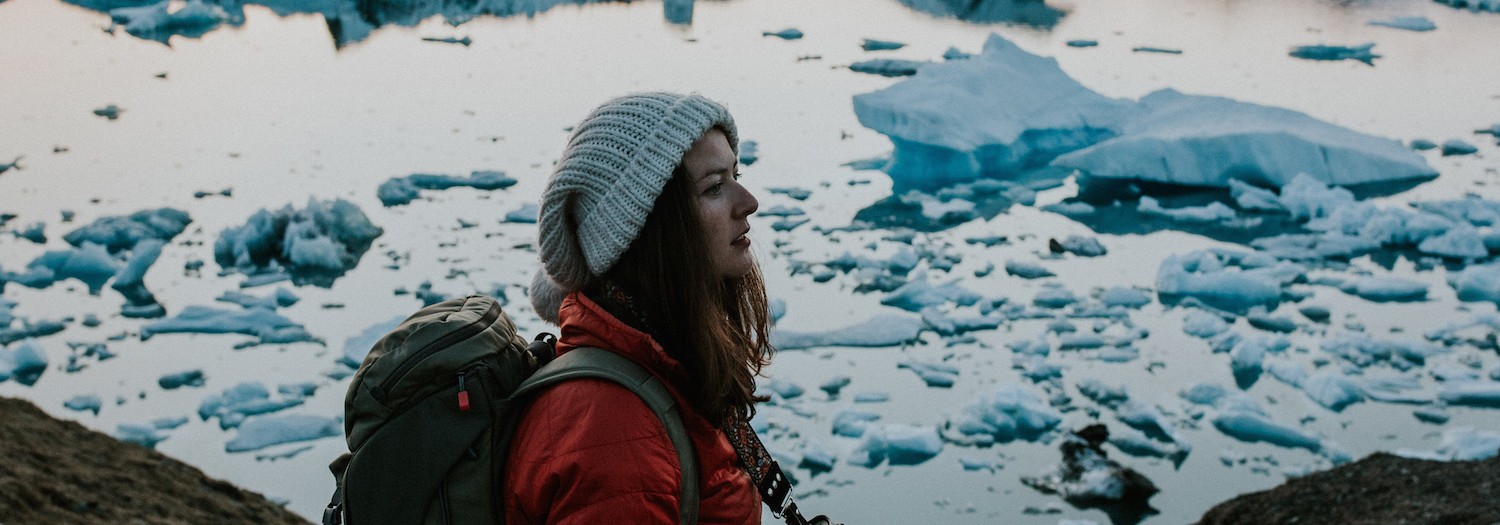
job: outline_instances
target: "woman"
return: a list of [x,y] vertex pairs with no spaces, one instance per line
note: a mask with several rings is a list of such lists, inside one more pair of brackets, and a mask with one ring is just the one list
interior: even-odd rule
[[[748,219],[759,203],[738,181],[737,134],[732,117],[721,105],[697,95],[643,93],[616,98],[597,108],[576,127],[543,195],[539,219],[541,267],[531,289],[532,303],[541,318],[560,325],[558,354],[583,346],[606,348],[636,362],[666,384],[682,410],[682,418],[698,456],[700,492],[698,524],[760,523],[760,497],[742,463],[761,465],[770,460],[744,441],[754,439],[747,422],[753,413],[755,376],[769,360],[769,317],[763,282],[750,247]],[[679,523],[680,474],[675,450],[654,412],[625,388],[603,380],[573,380],[540,392],[519,421],[506,470],[504,504],[507,524]]]

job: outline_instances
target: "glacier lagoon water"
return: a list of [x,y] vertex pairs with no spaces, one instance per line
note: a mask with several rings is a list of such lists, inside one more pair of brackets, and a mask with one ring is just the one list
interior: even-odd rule
[[[235,348],[239,335],[163,334],[141,342],[142,321],[120,317],[121,296],[110,289],[94,297],[76,280],[37,290],[10,284],[3,291],[18,317],[37,320],[94,315],[103,321],[37,339],[52,364],[33,385],[0,382],[0,394],[29,398],[51,413],[112,434],[119,425],[194,415],[202,399],[245,381],[320,384],[305,403],[283,414],[339,415],[345,381],[327,378],[349,337],[420,305],[412,296],[392,294],[428,281],[439,294],[505,289],[524,332],[545,329],[518,299],[534,267],[533,226],[500,220],[535,199],[571,125],[595,103],[625,91],[655,88],[703,92],[732,108],[745,138],[759,142],[759,161],[744,171],[765,206],[800,206],[811,223],[787,232],[772,231],[773,216],[752,223],[772,295],[788,305],[781,326],[798,332],[837,328],[901,310],[880,305],[881,293],[856,293],[848,276],[820,283],[789,270],[798,261],[827,261],[847,252],[876,259],[898,252],[887,231],[832,232],[891,193],[889,177],[842,164],[890,153],[888,139],[857,124],[849,98],[899,82],[837,67],[869,58],[937,60],[950,45],[974,53],[993,31],[1037,54],[1056,57],[1067,74],[1106,96],[1135,98],[1162,87],[1289,108],[1359,131],[1405,141],[1463,139],[1479,147],[1478,156],[1426,156],[1440,178],[1378,201],[1388,205],[1473,195],[1498,200],[1494,139],[1471,132],[1500,122],[1500,75],[1492,45],[1500,14],[1467,12],[1428,2],[1145,2],[1001,3],[956,19],[942,2],[737,0],[692,4],[690,25],[681,23],[683,2],[566,4],[511,16],[452,16],[453,25],[420,9],[375,14],[390,25],[376,29],[310,12],[282,15],[301,3],[246,4],[241,23],[160,42],[106,31],[108,14],[53,0],[8,0],[0,4],[0,163],[22,154],[21,169],[0,172],[0,212],[18,215],[6,229],[44,223],[48,245],[0,234],[0,269],[18,270],[46,250],[62,248],[61,234],[100,217],[171,205],[189,212],[194,220],[145,275],[145,283],[172,315],[193,304],[225,308],[212,299],[239,286],[242,275],[218,276],[211,249],[221,230],[241,225],[255,210],[341,197],[357,204],[385,232],[357,267],[328,288],[297,287],[300,302],[280,312],[327,342]],[[1065,517],[1107,522],[1104,512],[1074,508],[1019,483],[1060,460],[1055,444],[1021,440],[985,448],[949,445],[919,464],[863,467],[842,463],[859,441],[832,435],[834,414],[851,406],[881,414],[880,424],[935,425],[1005,382],[1047,397],[1012,365],[1012,345],[1048,331],[1049,319],[1011,321],[963,340],[923,332],[922,343],[902,348],[821,348],[780,353],[768,374],[807,389],[801,397],[764,408],[773,450],[793,454],[809,445],[838,457],[826,474],[796,469],[800,506],[851,524],[938,519],[966,523],[1055,523]],[[1110,453],[1160,485],[1148,523],[1189,523],[1216,501],[1280,483],[1284,472],[1327,467],[1327,458],[1309,451],[1234,440],[1198,418],[1176,393],[1202,380],[1236,389],[1229,356],[1181,330],[1190,310],[1152,302],[1130,315],[1148,334],[1134,359],[1099,360],[1055,349],[1047,361],[1062,366],[1058,390],[1073,398],[1061,428],[1079,428],[1095,419],[1076,385],[1087,378],[1126,386],[1132,399],[1159,404],[1192,451],[1182,463]],[[1236,245],[1172,227],[1105,233],[1039,207],[1073,197],[1078,185],[1069,177],[1025,206],[918,237],[916,245],[943,245],[960,260],[945,276],[984,296],[1023,304],[1056,283],[1081,296],[1120,284],[1154,288],[1158,266],[1169,255]],[[1311,364],[1323,340],[1355,323],[1375,338],[1412,338],[1471,314],[1495,312],[1493,303],[1460,303],[1445,279],[1453,271],[1396,257],[1366,256],[1327,276],[1366,272],[1427,283],[1427,301],[1374,303],[1323,285],[1302,287],[1333,315],[1329,326],[1308,323],[1286,306],[1274,313],[1302,320],[1285,357]],[[1330,412],[1284,382],[1262,377],[1245,389],[1277,422],[1335,443],[1356,458],[1377,450],[1433,450],[1448,427],[1498,431],[1493,407],[1449,407],[1442,425],[1422,423],[1405,403],[1367,402]],[[331,484],[325,463],[345,447],[334,437],[247,453],[224,452],[236,433],[193,417],[155,446],[166,453],[317,517]],[[520,182],[505,190],[431,192],[405,206],[382,208],[375,189],[388,178],[418,173],[464,174],[499,169]],[[1304,61],[1285,55],[1293,45],[1378,43],[1376,64]],[[1483,380],[1498,366],[1495,352],[1457,345],[1419,370],[1471,369]],[[1095,236],[1109,249],[1104,257],[1047,259],[1047,238]],[[104,342],[116,357],[67,373],[68,342]],[[933,388],[899,363],[913,361],[954,365],[960,372],[950,388]],[[1057,277],[1030,280],[981,269],[1013,259],[1040,262]],[[1365,24],[1368,20],[1427,16],[1439,29],[1421,34]],[[204,386],[162,389],[158,377],[195,368],[204,371]],[[95,394],[104,401],[97,415],[64,409],[65,400]],[[835,402],[813,387],[839,374],[853,379]],[[864,38],[905,42],[901,50],[864,52]],[[806,202],[763,190],[789,186],[812,190]],[[797,41],[761,36],[789,26],[805,32]],[[853,404],[860,392],[885,392],[889,402]],[[1184,50],[1180,55],[1130,52],[1142,46]],[[114,120],[93,113],[112,103],[122,110]],[[182,271],[190,260],[209,261],[201,274]],[[966,243],[963,239],[998,236],[1010,243]],[[1098,408],[1098,420],[1120,426],[1112,411]],[[1068,47],[1076,39],[1098,40],[1097,48]],[[1421,372],[1423,393],[1442,386]],[[468,46],[422,38],[472,38]],[[1075,319],[1078,331],[1089,332],[1095,322]],[[1257,332],[1241,319],[1231,330]],[[1373,365],[1366,376],[1393,373]],[[965,469],[988,461],[999,469]]]

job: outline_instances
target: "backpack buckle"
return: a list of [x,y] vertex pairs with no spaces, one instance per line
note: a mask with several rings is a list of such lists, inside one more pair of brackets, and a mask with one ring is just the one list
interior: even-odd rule
[[342,525],[342,517],[343,503],[335,504],[331,504],[323,510],[322,525]]

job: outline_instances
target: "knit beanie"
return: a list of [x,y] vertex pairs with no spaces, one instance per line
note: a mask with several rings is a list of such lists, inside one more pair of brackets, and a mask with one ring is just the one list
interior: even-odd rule
[[722,105],[696,94],[687,95],[664,92],[649,92],[620,96],[597,107],[576,126],[542,196],[538,224],[541,267],[534,277],[529,293],[534,309],[542,319],[556,324],[561,299],[609,270],[637,237],[663,188],[692,144],[712,127],[722,128],[734,153],[738,154],[737,130],[730,114]]

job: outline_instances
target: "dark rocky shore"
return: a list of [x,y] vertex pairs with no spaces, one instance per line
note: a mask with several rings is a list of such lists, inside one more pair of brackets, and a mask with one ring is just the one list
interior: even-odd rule
[[[41,524],[114,524],[221,523],[304,524],[308,522],[257,494],[208,477],[195,468],[154,451],[118,441],[74,423],[54,419],[26,401],[0,398],[0,525]],[[1433,461],[1409,459],[1378,453],[1356,462],[1294,480],[1270,490],[1242,495],[1213,507],[1203,517],[1199,525],[1322,524],[1361,525],[1500,525],[1500,457],[1479,461]]]
[[260,495],[207,476],[195,468],[157,452],[136,445],[124,443],[73,422],[56,420],[26,401],[0,397],[0,524],[201,524],[218,523],[307,524],[305,520]]

